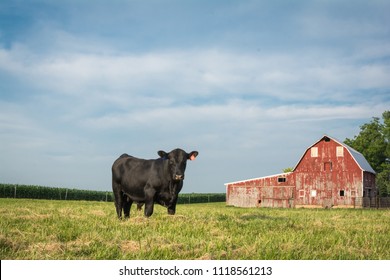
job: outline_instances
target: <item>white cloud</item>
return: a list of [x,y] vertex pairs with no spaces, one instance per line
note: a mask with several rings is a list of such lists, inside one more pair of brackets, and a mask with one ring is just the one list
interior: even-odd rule
[[76,53],[63,55],[59,53],[53,56],[34,57],[31,53],[18,49],[0,50],[0,68],[28,81],[36,87],[50,91],[54,94],[76,95],[94,99],[99,97],[107,102],[119,103],[130,97],[148,96],[161,97],[177,100],[193,96],[202,97],[225,97],[248,94],[274,97],[287,100],[311,100],[333,92],[336,97],[340,91],[353,91],[372,88],[389,87],[390,66],[380,62],[363,64],[340,57],[331,59],[317,55],[300,56],[299,54],[282,55],[274,54],[260,55],[253,53],[240,53],[223,50],[196,50],[159,52],[140,54],[106,55]]

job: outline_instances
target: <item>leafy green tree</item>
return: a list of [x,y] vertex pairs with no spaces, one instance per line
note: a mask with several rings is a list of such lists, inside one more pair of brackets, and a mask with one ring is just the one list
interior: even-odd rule
[[390,142],[389,144],[390,136],[390,111],[386,111],[382,114],[383,122],[377,117],[373,117],[370,123],[363,124],[360,128],[361,130],[359,134],[352,139],[346,138],[344,143],[350,146],[356,150],[362,153],[373,168],[377,173],[376,181],[380,196],[390,196]]
[[376,179],[376,184],[378,188],[379,192],[379,196],[385,197],[386,196],[390,196],[390,169],[386,169],[388,170],[383,170],[381,173],[377,174]]
[[290,167],[283,169],[283,172],[286,173],[292,172],[294,168]]

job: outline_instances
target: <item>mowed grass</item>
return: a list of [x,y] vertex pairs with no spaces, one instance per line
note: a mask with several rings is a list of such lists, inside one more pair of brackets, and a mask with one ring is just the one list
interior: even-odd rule
[[168,259],[290,259],[294,260],[319,259],[390,259],[390,210],[342,209],[250,209],[227,207],[222,203],[178,205],[176,216],[168,216],[165,208],[156,205],[154,214],[148,219],[133,206],[130,220],[119,221],[116,217],[113,203],[101,202],[12,199],[0,199],[0,259],[48,259],[52,260],[75,259]]

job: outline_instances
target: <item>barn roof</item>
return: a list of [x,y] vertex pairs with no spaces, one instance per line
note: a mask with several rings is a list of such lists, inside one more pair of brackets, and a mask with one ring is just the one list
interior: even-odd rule
[[346,144],[339,140],[335,138],[328,135],[324,135],[323,137],[306,149],[304,153],[296,165],[293,170],[295,171],[295,170],[301,161],[303,157],[310,148],[314,146],[319,142],[323,140],[326,137],[336,142],[348,150],[352,157],[358,165],[363,171],[366,171],[371,173],[376,174],[376,173],[362,154]]
[[282,173],[271,175],[260,177],[248,179],[232,182],[227,183],[223,184],[226,186],[232,184],[243,183],[251,181],[263,179],[268,178],[280,176],[285,176],[293,172],[285,172],[287,173]]

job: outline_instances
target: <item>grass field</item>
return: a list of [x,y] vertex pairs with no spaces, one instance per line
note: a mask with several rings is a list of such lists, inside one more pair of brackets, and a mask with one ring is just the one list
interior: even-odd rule
[[0,259],[147,259],[247,259],[291,259],[295,260],[318,259],[371,259],[390,259],[390,210],[338,209],[249,209],[226,207],[224,203],[178,205],[176,216],[168,216],[164,207],[156,206],[153,216],[147,219],[133,207],[130,220],[117,221],[113,203],[101,202],[14,199],[0,199]]

